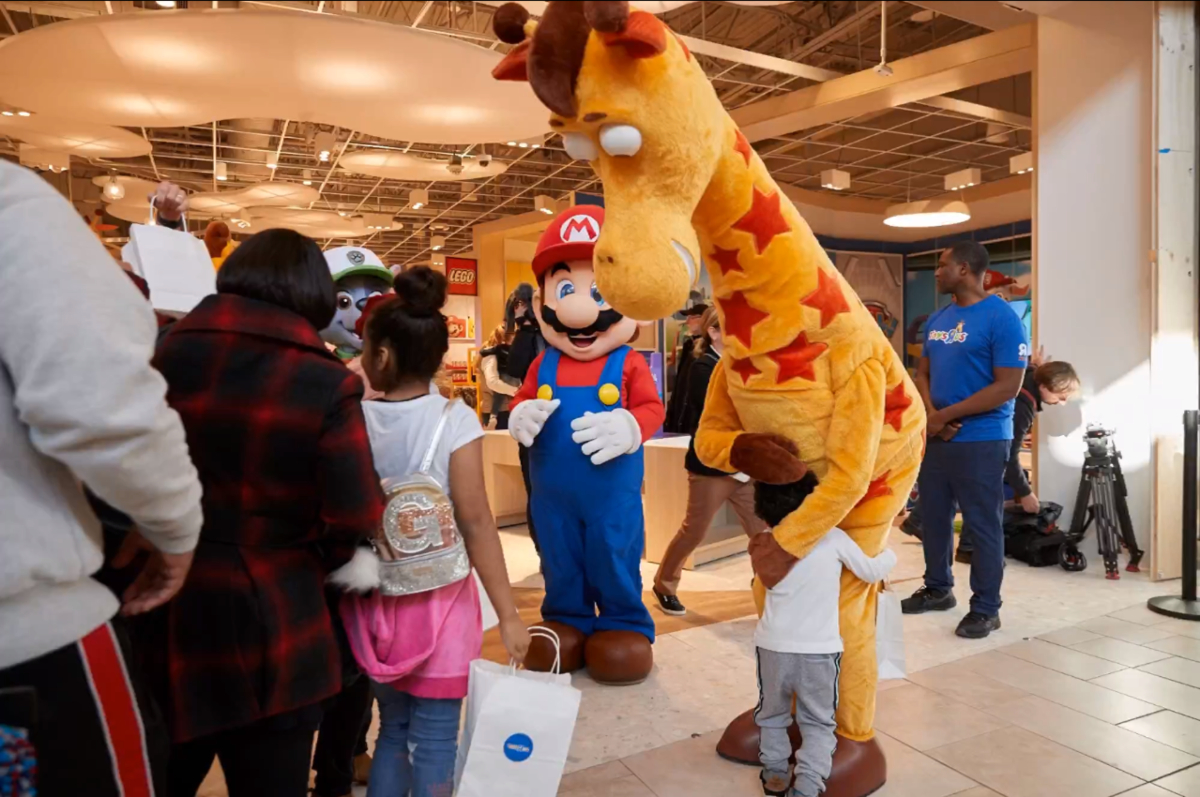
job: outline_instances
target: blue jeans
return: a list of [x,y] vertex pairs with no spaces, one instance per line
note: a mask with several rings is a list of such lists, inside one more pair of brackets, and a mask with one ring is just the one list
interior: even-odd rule
[[1004,563],[1004,545],[1003,532],[1004,473],[1011,441],[964,442],[960,443],[930,439],[919,477],[919,496],[924,534],[923,547],[926,563],[925,586],[931,590],[949,591],[954,585],[952,569],[954,537],[953,525],[956,505],[961,509],[964,525],[971,528],[973,547],[971,574],[971,610],[990,616],[998,614],[1001,604],[1000,594]]
[[455,767],[462,700],[425,698],[413,696],[379,683],[372,683],[379,704],[381,723],[369,780],[368,797],[451,797]]

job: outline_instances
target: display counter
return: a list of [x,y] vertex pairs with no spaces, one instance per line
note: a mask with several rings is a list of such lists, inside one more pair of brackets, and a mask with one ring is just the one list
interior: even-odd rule
[[[690,438],[685,435],[651,439],[644,445],[645,471],[643,490],[646,536],[643,558],[653,563],[660,563],[667,547],[681,525],[686,511],[688,484],[684,461]],[[497,524],[502,527],[525,523],[526,494],[520,470],[518,445],[507,431],[488,431],[485,436],[483,453],[486,491]],[[747,539],[735,514],[727,502],[717,513],[702,543],[685,563],[686,569],[746,551]]]

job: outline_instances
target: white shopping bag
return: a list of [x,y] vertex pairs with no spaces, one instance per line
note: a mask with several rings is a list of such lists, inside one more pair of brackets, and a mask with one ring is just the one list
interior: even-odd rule
[[877,595],[877,620],[876,637],[878,672],[878,680],[902,679],[906,677],[906,662],[903,629],[903,616],[899,595],[886,583]]
[[122,250],[122,258],[133,266],[134,272],[145,279],[150,289],[152,307],[164,313],[185,314],[191,311],[204,297],[216,293],[216,272],[203,241],[182,230],[173,230],[154,224],[152,218],[150,224],[131,224],[130,229],[130,241]]
[[[582,694],[570,685],[570,675],[560,674],[557,664],[553,673],[534,673],[477,659],[471,664],[465,721],[459,746],[456,777],[456,797],[553,797],[557,794],[570,746]],[[549,637],[558,646],[557,636],[547,629],[531,628],[531,634]]]

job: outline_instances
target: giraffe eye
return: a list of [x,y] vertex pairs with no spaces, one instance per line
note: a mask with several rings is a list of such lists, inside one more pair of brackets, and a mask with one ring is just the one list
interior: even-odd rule
[[570,157],[575,160],[592,161],[597,159],[598,153],[595,143],[586,134],[575,132],[567,132],[562,135],[565,150]]
[[601,129],[599,138],[601,147],[609,156],[628,157],[635,156],[642,146],[642,135],[638,129],[631,125],[614,124],[605,126]]

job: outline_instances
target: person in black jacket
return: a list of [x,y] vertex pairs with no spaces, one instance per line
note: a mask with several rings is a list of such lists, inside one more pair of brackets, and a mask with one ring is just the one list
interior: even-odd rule
[[1078,393],[1080,381],[1074,369],[1069,363],[1058,361],[1049,361],[1026,371],[1022,387],[1016,398],[1013,422],[1013,439],[1005,474],[1006,483],[1013,489],[1015,498],[1025,512],[1035,514],[1040,510],[1040,500],[1032,490],[1020,461],[1020,454],[1024,440],[1032,427],[1035,416],[1045,406],[1065,403]]
[[667,548],[654,580],[653,591],[663,613],[679,616],[687,613],[676,593],[681,577],[684,563],[702,541],[716,513],[727,500],[732,504],[747,535],[752,536],[767,529],[766,523],[756,516],[754,508],[754,483],[740,474],[733,475],[706,467],[699,460],[694,447],[694,436],[703,410],[709,382],[714,369],[719,366],[722,344],[721,330],[716,310],[709,307],[703,314],[692,360],[687,372],[687,383],[678,385],[676,390],[685,391],[680,404],[679,419],[681,431],[693,435],[685,460],[689,483],[687,508],[683,524]]
[[687,334],[680,341],[675,363],[676,371],[673,387],[670,394],[663,429],[669,433],[694,433],[694,426],[690,432],[683,420],[684,402],[688,393],[689,381],[688,372],[691,364],[699,354],[696,348],[697,341],[702,338],[702,318],[709,308],[707,304],[699,303],[683,311]]

